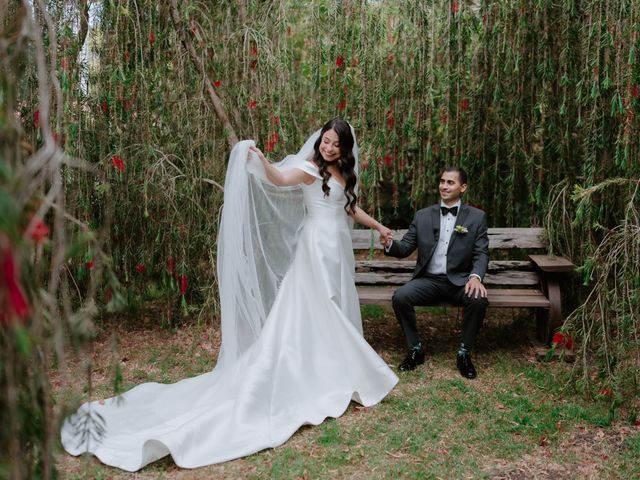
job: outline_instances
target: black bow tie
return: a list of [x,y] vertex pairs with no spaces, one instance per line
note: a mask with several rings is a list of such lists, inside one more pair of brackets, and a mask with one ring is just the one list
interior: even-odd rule
[[458,210],[458,206],[454,206],[450,208],[442,206],[440,208],[442,216],[449,214],[447,213],[451,213],[453,216],[457,216]]

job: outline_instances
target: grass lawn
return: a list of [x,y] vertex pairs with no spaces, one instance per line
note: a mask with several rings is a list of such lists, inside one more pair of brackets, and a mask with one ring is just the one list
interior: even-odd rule
[[[530,339],[536,328],[527,311],[490,309],[473,358],[480,376],[471,382],[460,377],[455,367],[455,353],[460,327],[456,309],[424,309],[418,316],[428,356],[427,363],[414,372],[400,374],[400,383],[382,403],[369,409],[353,403],[341,418],[327,420],[319,426],[302,428],[280,448],[266,450],[242,459],[194,470],[178,469],[169,456],[134,474],[102,465],[92,457],[73,458],[61,451],[57,459],[61,478],[68,479],[329,478],[402,478],[573,479],[640,478],[640,427],[625,418],[610,418],[608,397],[589,401],[576,394],[568,384],[572,365],[561,362],[540,363],[535,360],[535,349]],[[121,366],[125,390],[145,381],[171,382],[212,369],[220,341],[211,328],[189,324],[172,331],[159,328],[156,312],[151,308],[131,318],[114,316],[103,320],[101,331],[92,349],[94,398],[105,398],[113,394],[114,364]],[[404,356],[401,334],[391,311],[375,307],[363,308],[365,338],[394,369]],[[83,358],[71,358],[65,375],[58,371],[53,379],[57,399],[86,399]]]

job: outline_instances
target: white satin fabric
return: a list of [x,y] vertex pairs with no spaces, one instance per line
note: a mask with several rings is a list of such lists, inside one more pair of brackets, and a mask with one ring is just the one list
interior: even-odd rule
[[[380,402],[397,383],[398,378],[363,338],[358,297],[354,282],[354,264],[349,221],[344,209],[345,199],[342,187],[333,179],[329,181],[330,195],[325,197],[314,165],[305,163],[299,167],[317,178],[314,182],[301,188],[305,215],[303,224],[296,234],[297,242],[292,262],[283,277],[263,326],[256,333],[255,340],[232,360],[228,357],[211,372],[172,384],[147,383],[136,387],[118,398],[85,404],[63,423],[61,435],[64,448],[73,456],[90,451],[106,464],[133,472],[169,453],[179,467],[193,468],[242,457],[266,448],[280,446],[303,424],[318,424],[328,417],[337,417],[343,414],[352,399],[367,407]],[[79,441],[78,428],[89,411],[103,417],[106,430],[99,441]]]

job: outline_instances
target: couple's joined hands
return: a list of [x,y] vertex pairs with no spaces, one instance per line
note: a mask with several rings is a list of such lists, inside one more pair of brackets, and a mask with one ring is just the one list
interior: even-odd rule
[[378,230],[380,237],[380,241],[383,247],[385,247],[385,248],[389,246],[393,240],[393,231],[386,227],[382,225],[376,230]]

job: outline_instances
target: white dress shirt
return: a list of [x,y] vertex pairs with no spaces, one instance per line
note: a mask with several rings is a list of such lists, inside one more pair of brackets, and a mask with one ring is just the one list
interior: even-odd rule
[[[456,217],[452,213],[448,213],[445,215],[440,215],[440,232],[438,242],[431,258],[427,266],[427,273],[434,275],[446,275],[447,271],[447,252],[450,240],[455,227]],[[451,206],[460,209],[461,202],[460,199],[457,203]],[[441,202],[441,206],[448,207],[448,206]]]

